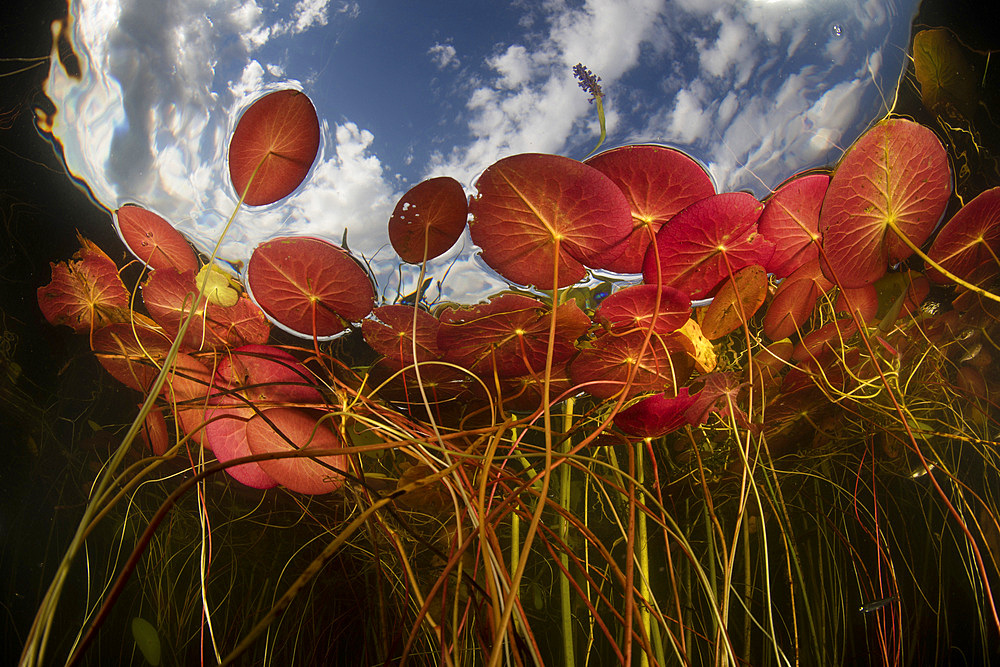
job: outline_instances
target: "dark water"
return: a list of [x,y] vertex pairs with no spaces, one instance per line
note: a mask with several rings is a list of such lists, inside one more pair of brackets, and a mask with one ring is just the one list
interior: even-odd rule
[[[97,243],[118,261],[125,251],[113,230],[108,212],[97,206],[65,173],[57,155],[34,127],[33,110],[37,107],[51,111],[40,89],[48,68],[42,64],[22,72],[0,77],[0,375],[0,445],[4,454],[0,469],[0,662],[13,665],[46,586],[82,511],[95,472],[88,462],[105,458],[116,444],[113,433],[94,427],[127,422],[137,398],[108,380],[90,354],[86,338],[47,324],[37,309],[35,290],[49,280],[49,262],[69,258],[78,247],[74,229]],[[0,47],[3,59],[45,57],[49,52],[51,22],[65,13],[65,4],[52,0],[27,3],[7,2],[0,11]],[[952,25],[969,47],[979,50],[1000,49],[1000,24],[988,1],[940,2],[926,3],[914,24],[930,26]],[[67,619],[80,610],[85,590],[81,583],[71,584],[64,594],[64,614]],[[963,624],[960,613],[951,615],[953,642],[975,641],[976,629]],[[6,73],[32,65],[31,61],[3,60],[1,72]],[[983,140],[1000,149],[1000,138],[986,130]],[[82,583],[84,572],[79,565],[70,580]],[[860,664],[865,661],[863,645],[853,651]],[[956,596],[947,603],[966,606],[969,601]],[[959,651],[954,651],[954,664],[964,664]],[[101,577],[103,564],[95,563],[95,576]],[[863,626],[869,619],[858,616],[854,622]],[[64,646],[65,638],[58,637],[53,645]],[[975,650],[965,657],[976,663]],[[106,654],[106,665],[118,659]]]

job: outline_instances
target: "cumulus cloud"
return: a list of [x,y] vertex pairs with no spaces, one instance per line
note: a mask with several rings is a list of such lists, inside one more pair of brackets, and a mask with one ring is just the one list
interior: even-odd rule
[[455,47],[449,44],[436,43],[427,51],[435,65],[439,69],[443,69],[449,66],[457,67],[460,64]]
[[524,44],[509,44],[487,60],[490,77],[472,90],[466,104],[469,141],[450,150],[437,152],[430,159],[427,174],[448,173],[468,182],[486,166],[506,154],[530,151],[541,152],[561,152],[573,136],[591,132],[587,119],[594,113],[586,94],[579,91],[572,74],[572,66],[581,61],[602,77],[605,86],[610,86],[637,64],[643,44],[658,34],[659,18],[665,7],[665,0],[587,0],[581,7],[572,7],[559,3],[546,4],[548,31],[529,47]]

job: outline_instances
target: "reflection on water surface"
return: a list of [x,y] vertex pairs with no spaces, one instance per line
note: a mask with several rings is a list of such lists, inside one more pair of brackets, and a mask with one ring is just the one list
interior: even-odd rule
[[[801,169],[833,163],[870,122],[884,114],[903,66],[915,0],[885,2],[823,1],[592,0],[582,5],[557,3],[434,3],[429,8],[404,2],[366,3],[320,0],[266,4],[250,0],[185,3],[85,0],[72,4],[75,47],[81,58],[81,78],[71,78],[54,63],[46,89],[59,110],[54,127],[71,171],[87,183],[100,203],[112,209],[132,200],[160,212],[208,250],[236,203],[224,168],[227,139],[241,109],[265,90],[300,85],[313,99],[324,122],[322,153],[306,183],[289,200],[237,220],[224,245],[223,256],[244,261],[258,242],[280,233],[309,233],[339,241],[347,229],[349,247],[371,259],[381,288],[396,290],[396,262],[386,249],[385,225],[396,199],[409,187],[429,175],[452,175],[470,187],[477,174],[500,157],[518,152],[549,152],[583,158],[598,134],[595,110],[573,80],[572,65],[582,61],[603,79],[609,146],[650,141],[680,146],[708,166],[720,190],[748,189],[760,197]],[[474,259],[466,242],[430,264],[429,272],[440,277],[453,263],[444,292],[466,300],[490,294],[504,284]],[[415,288],[416,273],[404,277],[403,294]]]

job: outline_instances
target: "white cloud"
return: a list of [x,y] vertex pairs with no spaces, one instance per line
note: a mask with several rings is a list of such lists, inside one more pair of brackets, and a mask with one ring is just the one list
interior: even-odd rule
[[578,89],[570,68],[580,61],[601,77],[604,87],[612,86],[624,73],[637,65],[642,45],[654,37],[660,38],[659,18],[665,7],[665,0],[587,0],[582,7],[570,7],[558,2],[547,4],[549,32],[530,48],[517,44],[509,45],[487,61],[495,76],[473,90],[466,105],[470,115],[467,125],[471,139],[466,145],[432,155],[426,175],[448,173],[468,183],[487,166],[504,155],[522,152],[560,152],[575,133],[591,132],[590,117],[595,113],[587,95]]
[[449,66],[457,67],[460,63],[456,54],[456,50],[453,45],[447,44],[435,43],[427,52],[438,69],[443,69]]
[[314,27],[327,25],[328,21],[329,0],[297,0],[292,12],[291,18],[287,21],[278,23],[272,30],[272,35],[278,35],[286,33],[294,34],[300,34]]

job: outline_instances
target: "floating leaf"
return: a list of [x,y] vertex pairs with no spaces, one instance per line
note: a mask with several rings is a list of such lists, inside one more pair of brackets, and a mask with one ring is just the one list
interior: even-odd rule
[[964,49],[947,28],[937,28],[917,32],[913,40],[913,52],[914,72],[921,89],[921,98],[926,108],[940,113],[943,106],[951,106],[967,118],[971,118],[976,108],[978,97],[976,73],[965,57]]
[[[996,187],[982,193],[963,206],[941,229],[928,252],[928,256],[944,269],[968,282],[981,285],[1000,274],[998,259],[1000,255],[1000,187]],[[926,276],[936,283],[949,283],[948,278],[932,267],[928,267]]]
[[479,194],[470,201],[471,222],[470,230],[473,241],[481,247],[483,259],[502,276],[515,283],[551,289],[558,270],[555,287],[564,287],[580,281],[585,275],[584,265],[595,266],[599,258],[632,232],[632,220],[629,204],[621,190],[606,176],[592,167],[568,158],[543,154],[522,154],[502,159],[485,170],[475,184]]
[[134,324],[128,323],[116,323],[98,330],[93,337],[93,349],[99,362],[113,377],[127,386],[145,393],[159,373],[159,365],[165,357],[171,346],[171,340],[160,331],[153,328],[153,322],[144,323],[140,321]]
[[346,251],[324,240],[310,237],[284,237],[261,243],[253,252],[247,268],[247,283],[254,300],[272,319],[298,335],[311,338],[335,335],[352,322],[359,321],[371,312],[375,301],[374,288],[366,272]]
[[320,137],[318,117],[311,102],[305,94],[296,90],[281,90],[269,94],[255,101],[243,114],[238,122],[229,146],[229,166],[231,180],[238,197],[246,191],[243,203],[253,206],[270,204],[290,194],[305,178],[318,152]]
[[805,264],[788,277],[783,280],[766,312],[763,323],[763,332],[774,341],[792,336],[803,326],[811,315],[819,295],[830,289],[834,285],[823,276],[818,259]]
[[679,213],[657,233],[656,244],[650,246],[643,263],[643,276],[646,283],[672,286],[695,298],[707,297],[722,281],[741,268],[754,264],[766,265],[774,251],[774,245],[757,232],[757,222],[764,205],[747,193],[724,193],[695,202]]
[[124,243],[134,255],[151,269],[172,268],[182,273],[189,270],[197,272],[198,266],[197,258],[191,246],[179,231],[159,215],[140,206],[132,204],[127,204],[116,211],[114,217],[115,226]]
[[[691,316],[691,302],[685,293],[670,287],[663,287],[661,291],[654,285],[637,285],[627,287],[605,298],[594,314],[595,320],[618,332],[633,329],[647,330],[651,325],[656,334],[669,334],[681,327]],[[656,303],[658,290],[660,294],[658,310]]]
[[[487,304],[461,308],[448,308],[441,313],[437,344],[447,360],[480,375],[491,375],[494,371],[501,377],[511,377],[544,371],[548,347],[551,312],[547,306],[538,300],[515,294],[507,294],[494,298]],[[589,329],[590,320],[572,300],[556,308],[556,337],[553,343],[552,360],[553,364],[566,360],[576,352],[575,341]]]
[[746,324],[763,304],[767,295],[767,276],[763,267],[759,265],[752,265],[740,270],[730,279],[725,282],[708,307],[701,325],[702,332],[709,340],[715,340],[728,334],[741,326]]
[[462,185],[451,177],[438,177],[423,181],[406,192],[396,205],[388,224],[389,237],[393,248],[403,261],[416,264],[438,257],[454,245],[464,230],[468,215],[468,202]]
[[633,381],[626,393],[629,398],[642,393],[667,391],[683,383],[689,377],[693,364],[691,357],[682,351],[682,346],[676,338],[679,334],[662,337],[654,334],[641,355],[642,348],[646,333],[641,331],[634,331],[621,335],[606,333],[598,336],[590,347],[583,350],[570,362],[570,376],[573,382],[592,395],[601,399],[609,398],[621,392],[625,387],[630,371],[637,366]]
[[118,274],[116,265],[96,244],[78,235],[82,247],[69,262],[51,263],[51,282],[37,290],[38,304],[45,318],[53,325],[67,325],[80,334],[116,322],[128,321],[129,295]]
[[414,363],[413,345],[414,317],[416,320],[416,360],[420,362],[430,361],[441,358],[441,352],[437,344],[439,321],[430,313],[411,306],[395,305],[386,305],[375,309],[372,314],[375,319],[366,319],[362,324],[362,332],[367,343],[378,353],[401,366],[407,366]]
[[640,273],[646,251],[659,228],[688,205],[715,194],[714,186],[709,175],[699,163],[681,151],[659,145],[631,145],[613,149],[587,159],[585,163],[604,173],[623,191],[630,205],[633,227],[630,235],[615,245],[609,254],[618,256],[600,263],[600,268],[622,273]]
[[232,307],[238,302],[240,295],[237,285],[228,274],[215,264],[206,264],[198,272],[195,277],[196,288],[200,290],[204,287],[204,296],[210,303],[224,307]]
[[[259,344],[266,342],[270,332],[270,327],[262,311],[243,293],[232,307],[225,307],[203,300],[187,329],[183,345],[189,349],[210,349],[254,343]],[[191,311],[198,290],[192,272],[188,271],[182,274],[172,269],[159,269],[150,274],[142,290],[143,300],[151,316],[172,337],[176,337],[182,323]]]
[[913,252],[898,235],[903,234],[917,247],[926,240],[944,212],[951,190],[951,179],[947,153],[931,129],[908,120],[890,119],[880,123],[864,135],[848,150],[832,176],[821,211],[819,224],[826,261],[822,272],[841,287],[859,287],[872,283],[885,274],[889,265],[907,259]]
[[676,396],[669,396],[663,393],[647,397],[619,412],[614,419],[614,424],[627,434],[644,438],[656,438],[678,429],[688,423],[685,413],[695,401],[695,397],[689,395],[689,387],[681,387]]
[[808,174],[795,177],[782,185],[768,198],[758,224],[758,230],[766,238],[775,244],[775,251],[766,267],[769,272],[780,278],[786,277],[804,264],[818,257],[820,236],[818,230],[819,214],[830,179],[828,174]]
[[[250,419],[246,426],[246,436],[251,451],[256,454],[288,452],[303,449],[329,449],[343,447],[340,438],[332,431],[327,423],[318,421],[318,413],[296,408],[287,407],[268,409]],[[347,455],[340,454],[322,456],[315,459],[304,457],[293,457],[262,461],[258,463],[267,474],[280,484],[293,491],[306,494],[320,494],[332,492],[342,485],[343,477],[339,472],[347,469]]]

